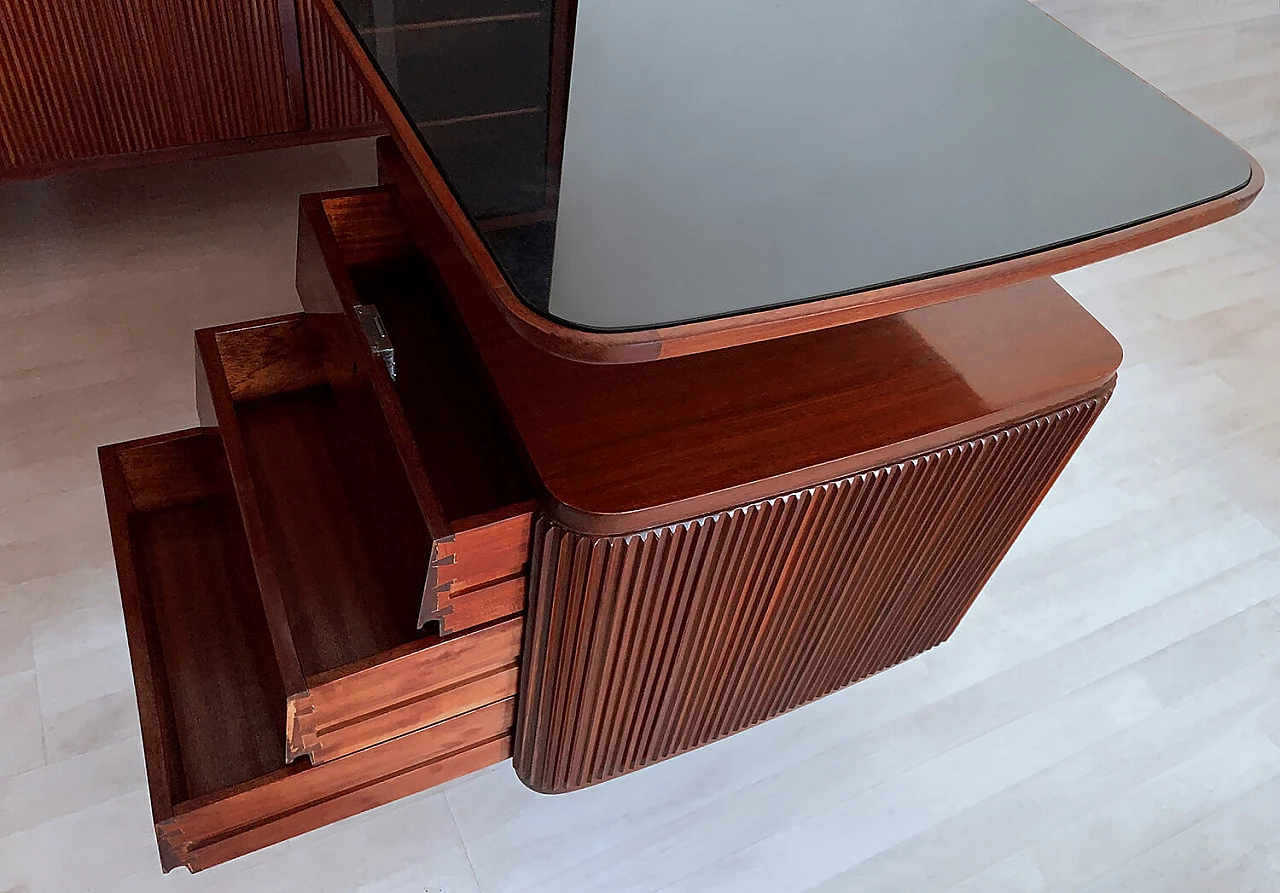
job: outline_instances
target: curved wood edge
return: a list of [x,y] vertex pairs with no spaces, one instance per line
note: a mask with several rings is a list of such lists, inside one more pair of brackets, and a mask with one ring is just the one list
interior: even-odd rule
[[1142,248],[1226,219],[1248,208],[1262,188],[1266,174],[1250,153],[1251,178],[1234,192],[1149,221],[1067,245],[961,271],[835,297],[720,318],[634,332],[593,332],[569,327],[544,317],[526,306],[512,290],[472,222],[468,218],[334,0],[317,0],[344,52],[348,55],[390,124],[391,136],[431,202],[432,209],[446,224],[451,236],[467,257],[476,276],[511,324],[524,338],[544,350],[575,361],[600,364],[641,362],[691,354],[863,321],[1059,273]]
[[864,472],[870,469],[928,453],[945,446],[986,435],[1091,399],[1109,395],[1115,388],[1117,377],[1114,373],[1083,386],[1067,388],[1050,395],[1035,407],[1023,405],[988,414],[964,424],[950,426],[907,440],[829,462],[819,464],[675,503],[659,505],[625,513],[607,514],[587,513],[548,497],[543,514],[558,525],[579,534],[593,536],[614,536],[681,523],[689,519],[712,514],[736,505],[746,505]]
[[838,297],[727,318],[660,329],[655,332],[660,341],[659,356],[664,358],[842,325],[893,314],[1039,278],[1048,277],[1149,246],[1236,215],[1247,208],[1261,190],[1265,177],[1262,166],[1249,153],[1251,177],[1240,189],[1219,198],[1143,223],[1079,242],[969,269]]

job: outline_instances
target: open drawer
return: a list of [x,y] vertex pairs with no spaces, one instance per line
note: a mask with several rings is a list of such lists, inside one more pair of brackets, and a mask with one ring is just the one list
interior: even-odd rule
[[[455,699],[438,711],[423,710],[424,727],[321,765],[285,764],[285,694],[273,644],[273,619],[261,596],[219,432],[204,428],[101,448],[100,458],[135,681],[149,785],[162,862],[166,871],[182,864],[196,871],[508,758],[515,704],[505,684],[490,690],[473,710]],[[447,649],[454,640],[425,640],[383,662],[409,661],[429,648]],[[518,633],[518,619],[506,626]]]
[[[416,250],[406,240],[387,189],[375,188],[301,197],[297,288],[308,317],[342,319],[360,343],[366,360],[375,356],[365,338],[375,326],[387,337],[383,342],[393,353],[394,376],[382,361],[368,371],[369,387],[384,417],[431,536],[432,556],[418,620],[419,625],[436,624],[439,632],[460,631],[498,616],[517,598],[522,606],[536,492],[465,332],[446,303],[431,291]],[[413,267],[413,276],[405,278],[405,264]]]
[[416,625],[424,584],[448,547],[433,536],[431,491],[414,487],[368,373],[379,365],[336,315],[294,315],[199,331],[201,420],[218,424],[283,697],[279,702],[287,760],[308,756],[314,764],[329,760],[513,695],[515,691],[525,584],[523,570],[528,534],[497,579],[475,591],[488,611],[462,634],[421,636]]

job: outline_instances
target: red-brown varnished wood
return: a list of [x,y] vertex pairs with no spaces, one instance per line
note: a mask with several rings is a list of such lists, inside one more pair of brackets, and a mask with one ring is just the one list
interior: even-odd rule
[[312,0],[296,0],[296,6],[302,68],[305,74],[305,94],[309,123],[312,128],[333,131],[356,127],[381,126],[381,120],[369,94],[348,60],[338,47],[327,25]]
[[0,169],[16,169],[74,159],[109,156],[278,133],[302,128],[304,110],[290,102],[277,0],[190,1],[178,4],[152,0],[110,5],[79,0],[46,3],[6,0],[0,3],[0,58],[4,60],[4,76],[0,78]]
[[[515,669],[522,634],[519,617],[449,639],[428,638],[359,666],[344,667],[315,680],[315,693],[341,715],[326,763],[286,765],[283,690],[221,439],[215,429],[203,428],[101,448],[100,457],[138,702],[149,787],[163,868],[202,869],[508,758],[514,714]],[[358,742],[349,730],[372,722],[380,743]]]
[[839,480],[673,525],[618,536],[584,536],[545,518],[537,525],[514,761],[519,776],[533,789],[548,793],[570,791],[625,774],[746,728],[859,680],[942,642],[950,635],[1105,404],[1111,384],[1095,396],[1020,424]]
[[0,2],[0,69],[0,180],[30,179],[75,171],[184,160],[380,134],[386,130],[362,85],[309,0],[236,0],[227,4],[145,2],[114,6],[71,0],[39,5],[25,0]]
[[522,567],[520,571],[505,580],[464,591],[457,594],[447,593],[447,600],[440,601],[438,611],[447,608],[444,625],[450,630],[468,630],[496,618],[524,612],[527,593],[527,569]]
[[[309,693],[290,701],[288,722],[293,727],[289,739],[295,755],[307,754],[313,763],[331,760],[367,747],[370,742],[386,741],[412,731],[514,696],[523,622],[517,617],[443,639],[432,636],[366,661],[308,678]],[[515,612],[523,611],[523,597]]]
[[[249,380],[251,376],[225,370],[214,331],[204,330],[196,333],[197,359],[197,395],[207,394],[207,399],[198,401],[202,422],[219,430],[232,486],[241,520],[259,595],[264,613],[279,677],[282,681],[284,696],[291,697],[307,689],[302,667],[290,627],[281,586],[270,551],[267,527],[260,509],[244,440],[235,434],[235,404],[231,382]],[[301,331],[292,317],[282,319],[282,325],[294,331]]]
[[84,158],[62,158],[15,167],[0,167],[0,182],[30,180],[78,172],[110,170],[156,164],[180,162],[304,146],[323,142],[374,137],[385,133],[385,127],[380,123],[336,131],[302,130],[189,145],[181,145],[146,151]]
[[[462,596],[464,626],[445,624],[445,633],[523,612],[523,573],[528,557],[529,511],[523,507],[514,519],[464,519],[440,542],[433,535],[370,381],[370,370],[386,371],[347,328],[342,315],[300,314],[198,331],[202,387],[225,445],[231,482],[236,493],[286,694],[286,758],[323,762],[513,694],[518,621],[451,638],[421,637],[416,632],[425,592],[436,606],[440,566],[460,584],[443,598]],[[365,693],[365,703],[355,705],[352,693]]]
[[171,819],[178,804],[274,771],[284,765],[282,691],[242,529],[238,520],[225,459],[216,431],[197,429],[100,449],[100,461],[135,680],[153,812],[157,823]]
[[[407,249],[404,233],[423,227],[417,243],[445,238],[413,210],[421,203],[408,197],[400,235],[387,217],[374,228],[382,234],[379,263],[367,266],[382,293],[401,293],[404,304],[452,306],[465,326],[534,471],[548,495],[547,512],[574,530],[599,534],[623,533],[695,517],[826,481],[981,434],[1094,392],[1112,377],[1122,358],[1118,343],[1052,280],[1032,282],[868,322],[652,363],[597,366],[571,361],[541,350],[517,335],[480,290],[444,293],[438,284],[452,277]],[[386,198],[364,190],[342,199],[343,214],[355,215],[396,214]],[[393,155],[381,158],[386,179],[412,189],[416,183]],[[389,326],[399,355],[412,346]]]
[[214,798],[187,804],[174,819],[158,828],[162,855],[167,852],[172,866],[183,864],[195,872],[423,790],[510,758],[515,705],[511,698],[323,765],[303,767],[295,765]]
[[458,631],[507,614],[513,589],[506,587],[501,598],[482,591],[491,585],[525,573],[535,489],[486,384],[483,370],[445,303],[420,301],[386,273],[386,264],[415,252],[385,190],[359,190],[330,197],[305,196],[301,203],[297,284],[303,305],[312,315],[343,315],[351,332],[359,331],[353,308],[363,303],[377,308],[395,343],[397,376],[393,382],[384,368],[370,368],[369,381],[432,536],[432,553],[419,613],[419,626],[434,625],[439,633]]
[[1148,221],[1067,245],[969,269],[877,289],[724,318],[634,332],[607,333],[586,331],[563,326],[530,309],[517,297],[376,68],[332,0],[315,0],[389,124],[391,139],[417,186],[412,190],[403,182],[397,185],[414,200],[416,217],[431,218],[412,230],[424,251],[439,269],[449,292],[481,292],[501,309],[509,324],[541,349],[588,364],[632,363],[704,352],[868,320],[1045,277],[1144,247],[1227,218],[1247,208],[1264,184],[1263,168],[1253,159],[1250,181],[1234,193]]

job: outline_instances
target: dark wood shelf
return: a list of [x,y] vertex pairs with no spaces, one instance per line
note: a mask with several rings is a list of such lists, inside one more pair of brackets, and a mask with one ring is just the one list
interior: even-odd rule
[[431,536],[367,381],[349,366],[351,345],[297,314],[241,327],[201,330],[197,338],[218,426],[228,447],[231,474],[249,530],[250,549],[276,639],[284,678],[291,691],[301,691],[306,678],[405,644],[416,637],[415,619],[429,565]]
[[[371,526],[368,510],[388,504],[352,444],[366,442],[374,420],[344,411],[341,385],[316,382],[314,332],[296,316],[230,330],[201,332],[202,348],[224,336],[212,367],[223,374],[206,399],[235,394],[231,423],[101,448],[100,458],[137,692],[152,805],[163,866],[201,869],[509,757],[523,621],[524,580],[490,607],[509,615],[494,622],[472,616],[473,628],[451,636],[418,636],[414,625],[423,581],[404,587],[395,575],[408,565]],[[396,545],[419,557],[429,553],[431,541]],[[255,516],[267,548],[252,542]],[[280,659],[292,653],[306,673]],[[359,495],[372,480],[372,503]]]

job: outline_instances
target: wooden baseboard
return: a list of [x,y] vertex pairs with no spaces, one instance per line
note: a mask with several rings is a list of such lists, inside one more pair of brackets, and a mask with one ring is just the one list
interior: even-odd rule
[[13,168],[0,168],[0,182],[31,180],[74,173],[107,170],[180,161],[186,161],[351,139],[375,137],[386,133],[386,127],[380,123],[336,130],[305,130],[193,145],[168,147],[142,152],[77,159],[67,159]]

